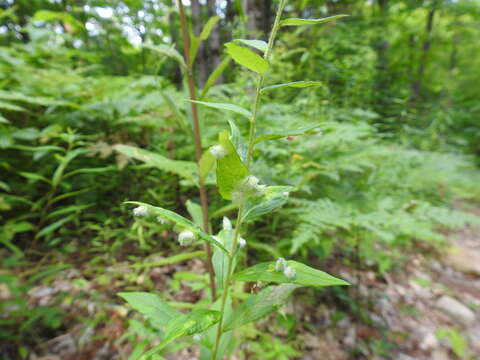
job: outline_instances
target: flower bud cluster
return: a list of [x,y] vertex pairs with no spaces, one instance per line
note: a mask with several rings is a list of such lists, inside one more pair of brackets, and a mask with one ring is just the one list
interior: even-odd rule
[[217,159],[220,159],[228,155],[228,150],[222,145],[215,145],[209,148],[209,152]]
[[145,217],[149,215],[149,211],[147,206],[143,205],[142,205],[133,209],[133,215],[136,217]]
[[192,231],[186,230],[184,230],[179,233],[178,238],[179,244],[182,246],[187,246],[191,244],[195,239],[196,241],[196,236]]
[[239,202],[247,197],[259,197],[264,195],[267,187],[266,185],[260,185],[259,182],[260,181],[256,176],[249,175],[238,185],[236,190],[232,193],[232,197],[234,201]]
[[287,265],[286,261],[284,258],[280,257],[281,258],[278,258],[275,264],[275,271],[279,272],[282,271],[285,276],[286,277],[291,280],[295,278],[296,274],[296,270],[291,266]]

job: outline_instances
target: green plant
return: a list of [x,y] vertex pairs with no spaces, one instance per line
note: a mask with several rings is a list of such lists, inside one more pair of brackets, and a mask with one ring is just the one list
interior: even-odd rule
[[[236,272],[236,267],[243,255],[242,250],[247,244],[243,228],[249,223],[285,204],[293,187],[289,186],[268,186],[259,184],[260,180],[251,173],[255,146],[261,142],[305,133],[308,129],[295,130],[290,133],[282,133],[257,136],[256,129],[262,95],[268,91],[284,87],[301,88],[318,86],[320,82],[300,81],[264,87],[265,74],[270,68],[269,62],[278,30],[282,26],[300,26],[324,23],[345,16],[341,15],[320,19],[280,19],[287,0],[281,0],[268,42],[257,40],[238,39],[226,44],[226,51],[236,62],[255,73],[255,88],[251,111],[234,104],[189,100],[193,103],[238,114],[249,119],[249,130],[246,143],[234,121],[229,121],[230,131],[221,131],[218,137],[218,143],[205,152],[199,161],[198,185],[202,184],[211,170],[216,164],[216,181],[221,197],[232,202],[232,208],[238,208],[235,224],[224,218],[222,230],[214,237],[199,226],[194,209],[189,209],[194,221],[166,209],[139,202],[128,202],[137,206],[133,215],[141,217],[157,217],[158,221],[172,223],[179,232],[178,240],[181,246],[190,246],[198,240],[214,245],[212,260],[218,288],[222,292],[219,299],[211,298],[209,307],[201,306],[186,314],[177,311],[153,293],[119,293],[129,304],[155,322],[165,331],[162,342],[143,354],[141,358],[146,359],[155,354],[176,339],[185,336],[190,336],[201,345],[203,359],[221,359],[226,352],[231,352],[233,331],[239,327],[255,321],[276,310],[296,288],[304,286],[322,287],[349,284],[342,280],[293,260],[287,261],[282,258],[270,262],[260,263]],[[255,295],[240,294],[233,285],[235,281],[246,282],[261,282],[269,285]]]

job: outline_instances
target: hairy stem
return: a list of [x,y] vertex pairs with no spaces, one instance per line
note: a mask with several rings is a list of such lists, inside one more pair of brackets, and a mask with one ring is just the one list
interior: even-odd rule
[[[182,0],[177,0],[180,16],[184,48],[184,57],[187,68],[186,69],[186,76],[188,84],[189,94],[191,100],[196,101],[196,96],[195,83],[190,56],[190,41],[187,22]],[[202,154],[202,147],[197,104],[191,102],[191,106],[193,127],[193,133],[195,148],[195,153],[197,164],[199,164]],[[210,233],[209,224],[209,210],[208,199],[204,180],[200,178],[199,181],[199,192],[202,211],[203,227],[206,233]],[[205,242],[204,246],[207,254],[206,266],[209,274],[211,297],[214,302],[216,298],[216,287],[215,278],[212,261],[212,248],[210,243]]]
[[[212,358],[212,360],[216,360],[222,333],[223,333],[223,323],[226,301],[228,294],[232,275],[234,257],[236,253],[241,231],[243,214],[247,200],[243,199],[241,203],[237,215],[237,220],[235,224],[235,229],[232,247],[228,261],[227,274],[223,289],[221,301],[220,316]],[[258,73],[257,77],[256,86],[252,109],[252,117],[250,123],[250,128],[248,142],[247,167],[249,170],[253,157],[253,152],[255,143],[256,125],[258,110],[260,106],[261,95],[261,91],[264,81],[264,76]],[[268,61],[270,56],[277,33],[280,26],[280,19],[287,0],[281,0],[277,11],[275,20],[269,39],[267,49],[263,57]]]

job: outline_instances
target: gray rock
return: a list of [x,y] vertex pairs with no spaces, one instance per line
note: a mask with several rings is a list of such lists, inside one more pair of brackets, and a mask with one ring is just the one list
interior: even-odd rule
[[473,311],[463,304],[455,299],[446,295],[444,295],[438,300],[436,304],[438,308],[448,315],[455,321],[466,326],[475,323],[475,315]]
[[480,276],[480,251],[471,248],[460,246],[455,246],[450,249],[445,258],[445,263],[453,268],[457,271],[462,273]]

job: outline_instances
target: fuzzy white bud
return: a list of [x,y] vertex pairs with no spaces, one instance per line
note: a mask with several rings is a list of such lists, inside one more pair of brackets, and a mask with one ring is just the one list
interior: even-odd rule
[[180,232],[178,236],[178,240],[181,246],[187,246],[191,244],[196,238],[196,236],[193,232],[188,230],[183,230],[185,231]]
[[136,217],[144,217],[148,216],[149,212],[148,207],[143,205],[142,205],[133,209],[133,215]]
[[240,248],[242,248],[246,246],[247,242],[244,238],[240,238],[239,240],[239,244]]
[[222,221],[223,229],[228,231],[232,230],[232,224],[230,220],[229,221],[228,217],[224,216]]
[[280,257],[276,260],[275,267],[275,271],[279,272],[284,270],[286,266],[286,262],[284,258]]
[[202,338],[202,334],[196,334],[193,336],[193,340],[196,342],[200,342]]
[[209,152],[217,159],[219,159],[225,157],[228,153],[227,149],[224,146],[220,145],[215,145],[209,148]]
[[288,197],[290,193],[288,192],[283,192],[283,196]]
[[168,224],[168,220],[167,220],[164,218],[160,216],[156,216],[158,217],[156,219],[158,223],[164,225]]
[[285,276],[289,279],[291,279],[295,278],[296,274],[296,271],[292,266],[288,266],[284,268],[283,272]]

